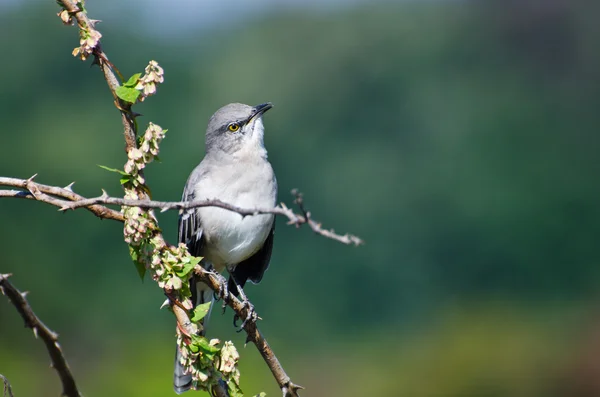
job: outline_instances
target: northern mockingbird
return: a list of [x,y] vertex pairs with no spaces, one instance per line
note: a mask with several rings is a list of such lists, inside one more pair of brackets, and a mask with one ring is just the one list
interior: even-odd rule
[[[277,198],[277,182],[271,165],[268,161],[263,139],[264,133],[263,114],[273,106],[270,102],[253,107],[238,103],[232,103],[221,108],[210,118],[206,132],[206,153],[204,158],[189,176],[183,192],[182,201],[209,199],[219,199],[227,203],[247,209],[275,207]],[[248,279],[254,283],[260,282],[269,264],[273,244],[274,228],[274,215],[266,214],[243,217],[238,213],[215,207],[204,207],[183,212],[179,219],[179,242],[185,243],[192,255],[203,257],[202,264],[205,268],[220,272],[227,268],[229,275],[228,290],[247,302],[242,289]],[[179,394],[190,389],[192,385],[192,376],[186,373],[180,361],[180,353],[177,347],[174,376],[174,389]],[[207,285],[191,278],[192,301],[197,305],[214,300],[214,293]]]

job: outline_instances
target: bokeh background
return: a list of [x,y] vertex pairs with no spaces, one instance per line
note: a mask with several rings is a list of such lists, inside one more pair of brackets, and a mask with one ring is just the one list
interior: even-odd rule
[[[151,58],[163,65],[167,77],[157,96],[136,107],[142,126],[151,120],[169,130],[161,150],[162,163],[149,166],[147,176],[156,200],[178,200],[188,174],[203,156],[203,135],[208,118],[222,104],[237,101],[253,104],[272,101],[276,107],[266,115],[266,144],[279,180],[281,201],[291,204],[290,189],[300,188],[313,215],[328,227],[356,233],[366,240],[365,247],[348,247],[279,222],[271,266],[261,285],[246,288],[263,320],[260,325],[287,371],[309,396],[510,397],[600,397],[600,183],[600,49],[599,3],[569,0],[393,1],[145,1],[87,0],[90,17],[104,21],[99,25],[108,57],[128,76],[141,71]],[[37,314],[60,335],[63,348],[85,396],[171,396],[175,322],[169,312],[158,310],[164,298],[150,280],[141,283],[127,253],[119,223],[99,220],[83,210],[61,214],[53,206],[6,198],[0,204],[0,273],[13,272],[13,284],[26,291]],[[38,182],[65,186],[74,180],[77,193],[96,196],[102,187],[113,195],[121,194],[118,177],[96,166],[121,167],[125,160],[120,120],[99,70],[70,56],[78,40],[76,28],[61,26],[54,1],[24,3],[0,0],[0,175],[26,178],[38,172]],[[15,396],[57,396],[61,389],[41,341],[36,341],[6,300],[0,298],[0,370],[13,384]],[[233,331],[230,313],[212,313],[210,336],[236,342],[241,351],[242,387],[249,396],[265,390],[271,397],[281,394],[253,346],[242,348],[244,336]],[[176,241],[177,213],[165,213],[159,219],[168,240]]]

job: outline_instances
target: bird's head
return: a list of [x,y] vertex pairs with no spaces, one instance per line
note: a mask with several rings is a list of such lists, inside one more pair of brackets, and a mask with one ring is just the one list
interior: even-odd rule
[[270,102],[255,106],[251,106],[239,103],[232,103],[222,107],[213,114],[209,121],[206,133],[206,154],[220,152],[230,155],[246,154],[255,152],[258,154],[266,156],[266,151],[264,147],[264,127],[262,119],[263,114],[274,106]]

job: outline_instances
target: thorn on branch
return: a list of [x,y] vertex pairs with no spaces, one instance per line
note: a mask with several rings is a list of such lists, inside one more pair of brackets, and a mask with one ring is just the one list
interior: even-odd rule
[[6,377],[1,374],[0,375],[0,379],[2,380],[3,384],[3,396],[6,397],[13,397],[12,389],[10,383]]
[[[12,273],[8,273],[6,274],[0,274],[0,283],[12,276]],[[0,286],[0,291],[4,292]]]
[[299,397],[298,391],[304,389],[304,387],[295,384],[290,381],[288,381],[286,385],[287,386],[282,387],[282,389],[283,397]]
[[97,23],[101,23],[103,21],[101,20],[89,19],[88,21],[91,27],[94,28]]
[[63,388],[62,394],[68,397],[79,397],[81,396],[78,390],[71,372],[65,358],[57,341],[58,335],[43,324],[37,316],[25,298],[23,293],[13,286],[8,280],[9,274],[0,274],[0,291],[6,296],[25,322],[26,326],[31,328],[36,338],[42,339],[50,356],[52,365],[56,370],[61,380]]

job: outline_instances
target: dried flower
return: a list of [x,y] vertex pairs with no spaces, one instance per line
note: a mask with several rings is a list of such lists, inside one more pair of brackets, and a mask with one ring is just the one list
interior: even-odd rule
[[63,9],[57,14],[62,21],[65,25],[71,25],[74,23],[73,20],[71,16],[67,10]]
[[160,67],[156,61],[152,60],[145,69],[145,74],[139,78],[138,82],[135,88],[142,92],[138,100],[143,101],[148,96],[154,95],[156,92],[156,85],[164,82],[164,70]]

